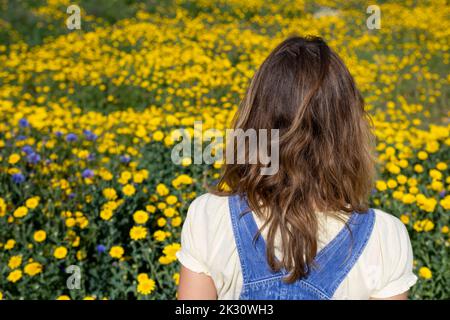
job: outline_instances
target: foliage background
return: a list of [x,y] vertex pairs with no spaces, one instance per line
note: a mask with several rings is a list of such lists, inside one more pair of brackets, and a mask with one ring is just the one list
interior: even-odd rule
[[[176,258],[182,221],[190,201],[204,191],[203,182],[217,177],[221,164],[192,166],[187,158],[181,166],[170,162],[171,133],[180,128],[191,127],[196,119],[204,120],[204,129],[227,127],[255,69],[278,42],[292,33],[321,35],[345,59],[362,92],[374,121],[379,163],[379,179],[372,195],[372,205],[398,216],[409,230],[415,255],[415,271],[420,277],[410,294],[413,299],[449,299],[448,212],[450,208],[448,92],[449,7],[446,1],[377,1],[382,15],[381,30],[367,30],[367,1],[240,0],[151,0],[138,2],[123,0],[77,1],[82,10],[82,30],[69,31],[65,25],[66,9],[72,2],[64,0],[42,0],[16,1],[0,0],[0,297],[7,299],[104,298],[174,299],[178,276]],[[82,272],[81,290],[67,290],[65,267],[78,264]],[[142,240],[131,228],[141,226]]]

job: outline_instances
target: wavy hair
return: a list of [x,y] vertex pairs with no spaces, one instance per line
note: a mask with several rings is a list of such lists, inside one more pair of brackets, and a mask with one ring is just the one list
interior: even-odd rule
[[[340,213],[349,214],[353,212],[362,213],[368,210],[368,197],[372,188],[375,172],[373,155],[373,139],[370,120],[364,108],[364,101],[356,86],[353,78],[342,60],[321,38],[292,36],[281,43],[272,51],[256,72],[234,118],[233,129],[279,129],[279,171],[272,175],[260,175],[260,169],[265,166],[259,162],[255,164],[242,164],[226,161],[218,184],[210,189],[212,193],[223,196],[235,194],[245,195],[253,212],[265,221],[258,234],[264,229],[268,228],[266,243],[268,263],[272,270],[277,271],[283,268],[288,274],[284,281],[293,282],[307,275],[317,253],[318,223],[316,212],[320,211],[340,218]],[[282,260],[275,258],[274,240],[278,231],[281,237]]]

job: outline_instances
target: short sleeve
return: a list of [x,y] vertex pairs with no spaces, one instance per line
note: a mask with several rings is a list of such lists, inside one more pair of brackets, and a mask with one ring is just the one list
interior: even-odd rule
[[413,253],[408,233],[406,228],[400,220],[390,215],[384,213],[377,217],[384,221],[383,225],[379,232],[382,263],[382,268],[381,277],[371,297],[380,299],[395,296],[403,293],[409,290],[417,281],[417,277],[413,272]]
[[206,262],[207,246],[206,248],[207,238],[207,221],[202,213],[205,209],[205,203],[198,198],[190,204],[182,229],[181,236],[181,249],[175,254],[182,265],[194,272],[210,275]]

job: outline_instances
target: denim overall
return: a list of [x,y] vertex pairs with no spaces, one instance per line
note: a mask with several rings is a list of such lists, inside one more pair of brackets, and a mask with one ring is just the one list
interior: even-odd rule
[[274,273],[268,266],[264,239],[260,236],[254,241],[258,228],[245,198],[238,195],[228,197],[233,231],[240,260],[243,279],[243,287],[239,299],[254,300],[319,300],[332,299],[334,293],[359,258],[369,239],[375,222],[375,215],[372,209],[363,214],[352,213],[348,221],[348,228],[344,227],[332,241],[321,250],[317,254],[308,276],[290,284],[284,282],[283,278],[288,274],[284,269]]

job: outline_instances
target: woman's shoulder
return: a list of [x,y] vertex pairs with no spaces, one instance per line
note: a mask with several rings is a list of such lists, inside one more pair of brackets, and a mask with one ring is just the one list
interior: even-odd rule
[[233,238],[231,223],[229,218],[228,209],[228,197],[214,195],[210,193],[206,193],[199,196],[192,201],[189,207],[183,226],[181,234],[181,250],[177,253],[177,257],[184,266],[196,272],[204,273],[210,275],[215,275],[215,270],[227,263],[225,259],[229,259],[234,253],[233,247],[229,245]]
[[215,218],[212,220],[217,220],[217,218],[227,213],[228,211],[228,197],[224,196],[218,196],[211,193],[205,193],[195,198],[191,203],[188,210],[187,216],[192,218],[199,219],[203,219],[210,220],[211,218]]
[[387,233],[391,235],[408,236],[407,230],[404,224],[400,220],[400,219],[395,216],[380,209],[373,208],[375,216],[374,232],[382,235]]
[[363,271],[365,281],[370,288],[370,296],[374,298],[381,298],[390,297],[407,291],[415,282],[417,278],[413,273],[413,254],[408,232],[405,225],[395,216],[379,209],[373,209],[375,216],[375,222],[372,234],[362,256],[362,264],[360,265]]

